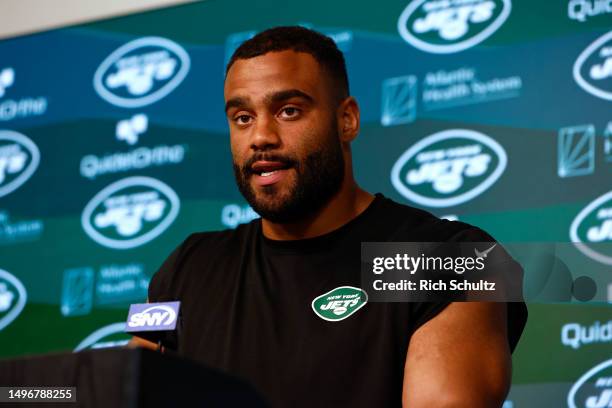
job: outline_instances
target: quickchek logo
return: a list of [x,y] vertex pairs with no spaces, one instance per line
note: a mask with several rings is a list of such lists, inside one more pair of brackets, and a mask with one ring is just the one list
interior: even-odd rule
[[4,270],[0,269],[0,331],[2,330],[18,317],[25,306],[27,299],[27,294],[24,286],[14,275]]
[[599,364],[588,371],[572,386],[568,395],[567,402],[569,408],[605,408],[612,407],[612,358]]
[[415,47],[429,53],[455,53],[472,47],[483,41],[494,33],[507,19],[511,10],[511,0],[414,0],[409,3],[400,16],[398,22],[398,30],[403,39]]
[[568,346],[576,350],[583,346],[600,343],[612,343],[612,320],[608,320],[610,321],[601,323],[597,321],[589,327],[574,322],[563,325],[561,331],[561,341],[563,345]]
[[452,129],[433,134],[421,140],[404,152],[393,166],[391,173],[391,182],[398,192],[413,202],[430,207],[448,207],[466,202],[480,195],[497,181],[506,168],[507,156],[504,149],[493,139],[477,131],[462,129]]
[[116,106],[128,108],[142,107],[153,103],[163,98],[176,88],[183,80],[189,71],[190,67],[190,58],[186,51],[176,43],[167,39],[158,37],[145,37],[130,42],[117,49],[104,60],[95,72],[93,84],[96,91],[103,99]]
[[0,70],[0,99],[6,94],[6,89],[10,87],[14,84],[15,80],[15,72],[12,67],[8,67]]
[[27,137],[19,133],[8,130],[0,130],[0,197],[7,195],[17,189],[22,185],[31,177],[38,167],[40,159],[40,152],[36,145]]
[[573,221],[570,227],[570,239],[579,250],[587,256],[603,264],[612,265],[612,222],[612,190],[596,199],[585,207],[576,217]]
[[111,184],[94,196],[84,209],[81,219],[82,226],[87,234],[96,242],[107,247],[117,249],[127,249],[137,247],[151,241],[165,231],[172,223],[178,215],[180,207],[180,202],[178,197],[172,189],[161,181],[147,177],[129,177]]
[[573,67],[573,76],[578,85],[591,94],[597,97],[607,100],[612,100],[612,30],[596,40],[585,49],[578,57]]
[[141,327],[156,328],[173,327],[176,320],[176,312],[172,307],[165,305],[156,305],[147,308],[144,310],[138,313],[131,314],[128,324],[129,328],[143,328]]
[[348,286],[341,286],[315,298],[312,302],[311,306],[316,315],[325,320],[330,321],[339,321],[347,318],[356,312],[366,304],[368,299],[366,292],[359,288]]

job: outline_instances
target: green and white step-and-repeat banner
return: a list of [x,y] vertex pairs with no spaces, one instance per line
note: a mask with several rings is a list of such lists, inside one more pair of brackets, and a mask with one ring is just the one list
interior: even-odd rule
[[123,325],[129,303],[144,301],[149,279],[172,249],[193,231],[233,228],[257,216],[243,200],[234,184],[223,104],[224,66],[237,45],[269,26],[301,24],[330,35],[345,54],[352,90],[362,109],[362,131],[353,148],[357,179],[366,190],[381,192],[395,200],[480,226],[504,243],[562,243],[574,261],[568,271],[571,280],[587,275],[595,285],[587,303],[579,300],[529,302],[530,320],[514,356],[513,386],[504,407],[610,407],[612,402],[612,93],[612,2],[608,0],[414,0],[370,2],[312,0],[308,2],[207,1],[0,41],[0,357],[120,345],[127,341]]

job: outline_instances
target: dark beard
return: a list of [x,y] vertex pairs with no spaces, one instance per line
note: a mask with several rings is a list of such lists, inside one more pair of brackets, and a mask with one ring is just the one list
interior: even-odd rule
[[[287,223],[300,221],[318,212],[339,190],[344,178],[344,159],[338,137],[330,137],[328,143],[316,151],[309,154],[303,162],[284,156],[263,153],[254,155],[242,168],[234,163],[234,172],[239,190],[253,209],[263,218],[275,223]],[[251,174],[251,164],[258,160],[278,161],[287,164],[297,173],[296,182],[285,195],[274,200],[279,194],[276,186],[264,186],[261,193],[267,196],[268,200],[258,200],[255,192],[249,183]]]

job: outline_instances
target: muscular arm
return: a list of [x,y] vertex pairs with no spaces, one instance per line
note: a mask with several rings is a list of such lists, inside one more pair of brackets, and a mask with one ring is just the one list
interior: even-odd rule
[[410,341],[405,365],[402,401],[404,407],[410,408],[433,407],[464,407],[479,408],[500,407],[508,391],[511,377],[511,354],[507,340],[506,307],[505,303],[465,302],[461,303],[457,302],[449,305],[439,314],[416,330]]

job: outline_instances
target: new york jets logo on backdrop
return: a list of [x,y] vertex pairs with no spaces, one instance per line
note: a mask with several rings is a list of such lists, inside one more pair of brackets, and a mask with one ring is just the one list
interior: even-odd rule
[[132,336],[125,333],[127,323],[123,322],[118,322],[116,323],[110,324],[96,330],[79,343],[74,350],[75,352],[88,349],[96,349],[114,347],[119,347],[127,345]]
[[104,60],[94,74],[94,87],[98,94],[107,101],[116,106],[131,108],[146,106],[160,100],[174,90],[184,79],[190,69],[190,58],[186,51],[178,44],[168,39],[157,37],[145,37],[130,42],[117,49]]
[[17,318],[25,306],[27,299],[27,294],[24,286],[14,275],[4,270],[0,269],[0,330],[4,329],[4,328]]
[[587,371],[571,388],[567,398],[567,403],[569,408],[603,408],[612,407],[612,359],[601,363]]
[[178,196],[170,187],[158,180],[147,177],[129,177],[109,185],[93,197],[82,212],[81,223],[86,233],[95,241],[104,246],[117,249],[128,249],[142,245],[154,239],[166,230],[172,223],[179,213],[180,203]]
[[312,302],[311,306],[316,315],[325,320],[330,321],[339,321],[347,318],[356,312],[366,304],[368,299],[366,292],[361,289],[350,286],[341,286],[315,298]]
[[39,164],[40,158],[40,152],[36,145],[27,137],[19,133],[8,130],[0,130],[0,197],[4,196],[14,191],[26,182],[36,170]]
[[612,30],[597,39],[584,50],[579,56],[575,62],[573,68],[573,76],[578,85],[591,94],[597,97],[607,100],[612,100]]
[[393,166],[391,173],[391,182],[398,192],[411,201],[430,207],[447,207],[460,204],[476,197],[493,185],[505,170],[507,162],[507,156],[503,148],[491,138],[477,131],[462,129],[452,129],[433,134],[421,140],[404,152]]
[[453,53],[467,49],[483,41],[494,33],[507,19],[511,10],[511,0],[415,0],[410,2],[401,14],[398,21],[398,30],[403,39],[415,47],[430,53]]
[[576,217],[573,221],[570,227],[570,239],[579,250],[589,257],[597,261],[605,264],[612,265],[612,190],[596,199],[586,206]]

